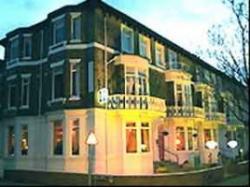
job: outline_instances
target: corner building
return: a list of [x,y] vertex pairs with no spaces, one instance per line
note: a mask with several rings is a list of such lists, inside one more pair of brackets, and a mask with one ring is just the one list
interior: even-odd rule
[[[163,37],[121,12],[98,0],[88,0],[77,5],[63,7],[49,14],[45,20],[29,27],[19,28],[6,34],[0,43],[5,49],[5,58],[0,64],[0,158],[4,170],[18,170],[79,173],[88,173],[88,155],[94,160],[94,174],[154,174],[154,164],[160,161],[166,161],[181,165],[186,162],[191,163],[198,160],[202,164],[209,164],[218,163],[218,154],[219,148],[223,149],[224,153],[233,158],[239,155],[239,150],[248,152],[248,136],[246,128],[232,116],[227,107],[233,107],[225,102],[234,93],[230,93],[228,88],[232,86],[240,93],[246,89],[236,81],[230,78],[189,52]],[[93,153],[88,153],[86,138],[92,130],[95,134],[98,142]],[[98,91],[106,86],[109,91],[108,104],[100,104]],[[225,144],[232,136],[241,144],[232,152]],[[205,145],[210,139],[220,143],[215,149],[208,149]]]

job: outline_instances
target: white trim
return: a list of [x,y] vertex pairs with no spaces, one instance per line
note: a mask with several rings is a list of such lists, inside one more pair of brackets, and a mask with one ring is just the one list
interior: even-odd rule
[[65,17],[65,14],[63,14],[61,15],[56,17],[50,20],[53,22],[57,22],[56,21],[61,19]]
[[65,60],[64,60],[50,64],[50,68],[54,68],[60,66],[62,66],[63,65]]
[[81,59],[69,59],[69,63],[74,63],[72,64],[79,63],[81,62]]
[[162,73],[165,73],[165,70],[161,69],[161,68],[151,64],[149,64],[149,67],[153,69]]
[[7,82],[8,81],[18,78],[17,77],[16,73],[15,75],[12,75],[6,78]]
[[59,102],[63,102],[63,104],[66,100],[66,98],[62,97],[61,98],[57,98],[49,101],[47,101],[48,106],[49,105],[53,103]]
[[[48,53],[49,55],[52,54],[62,51],[62,49],[66,49],[65,48],[67,41],[65,40],[58,43],[54,44],[53,44],[49,46],[49,52]],[[61,45],[63,46],[60,46]],[[59,46],[61,47],[58,47]]]
[[47,58],[45,58],[40,60],[34,61],[19,61],[19,59],[17,59],[17,63],[7,66],[9,65],[7,65],[6,69],[10,69],[18,66],[32,66],[42,64],[46,62],[47,62]]
[[32,37],[33,34],[31,33],[25,33],[21,35],[23,35],[23,37]]
[[11,42],[19,37],[18,33],[17,35],[14,36],[9,39],[10,42],[11,40]]
[[30,78],[32,74],[30,73],[26,74],[21,74],[21,78]]
[[29,109],[29,105],[23,105],[18,108],[20,109]]
[[80,97],[78,96],[71,96],[69,99],[69,101],[75,101],[80,100]]

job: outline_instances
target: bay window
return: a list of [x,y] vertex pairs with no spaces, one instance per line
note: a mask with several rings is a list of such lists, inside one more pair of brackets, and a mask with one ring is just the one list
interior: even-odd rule
[[14,83],[9,83],[8,88],[8,109],[12,109],[16,108],[16,90],[17,92],[16,88],[16,84]]
[[70,61],[70,70],[71,74],[70,79],[70,93],[71,97],[79,99],[80,95],[80,64],[79,62],[81,61]]
[[30,87],[30,74],[26,75],[22,75],[21,93],[21,107],[26,107],[28,108],[29,107],[29,103]]
[[62,15],[64,16],[61,16],[57,18],[56,18],[52,21],[53,23],[53,44],[57,44],[63,42],[65,39],[65,19],[64,17],[66,16]]
[[26,58],[24,59],[29,58],[27,59],[31,58],[32,54],[31,55],[32,51],[32,42],[31,38],[32,40],[31,36],[33,35],[29,34],[25,34],[23,40],[23,58]]
[[19,48],[19,39],[17,35],[15,38],[14,36],[11,40],[10,38],[10,59],[13,60],[18,58]]
[[80,151],[80,126],[79,119],[76,119],[72,121],[71,134],[71,151],[72,155],[79,155]]
[[63,91],[64,87],[63,74],[63,70],[60,68],[54,68],[52,74],[52,101],[58,99],[59,99],[63,97],[64,89]]
[[53,151],[54,155],[63,155],[63,124],[61,120],[57,120],[59,121],[54,121],[53,124]]
[[71,40],[74,41],[80,41],[81,39],[81,13],[71,13]]

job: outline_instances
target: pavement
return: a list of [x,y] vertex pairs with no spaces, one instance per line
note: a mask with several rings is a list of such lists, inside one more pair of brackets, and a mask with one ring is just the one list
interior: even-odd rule
[[246,175],[242,175],[234,177],[231,177],[224,180],[218,183],[210,185],[213,186],[249,186],[249,174]]

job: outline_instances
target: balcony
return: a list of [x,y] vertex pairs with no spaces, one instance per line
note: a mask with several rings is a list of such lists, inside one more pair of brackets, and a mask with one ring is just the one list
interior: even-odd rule
[[108,108],[111,109],[138,109],[151,110],[155,111],[164,112],[166,111],[165,100],[154,97],[149,96],[125,95],[111,95],[110,97],[109,95]]
[[170,117],[191,117],[204,118],[205,114],[204,116],[205,112],[204,114],[204,109],[198,107],[186,106],[168,106],[167,109],[167,116]]
[[206,118],[207,120],[211,120],[218,121],[224,124],[225,122],[226,124],[226,114],[217,112],[212,112],[210,113],[206,113]]

